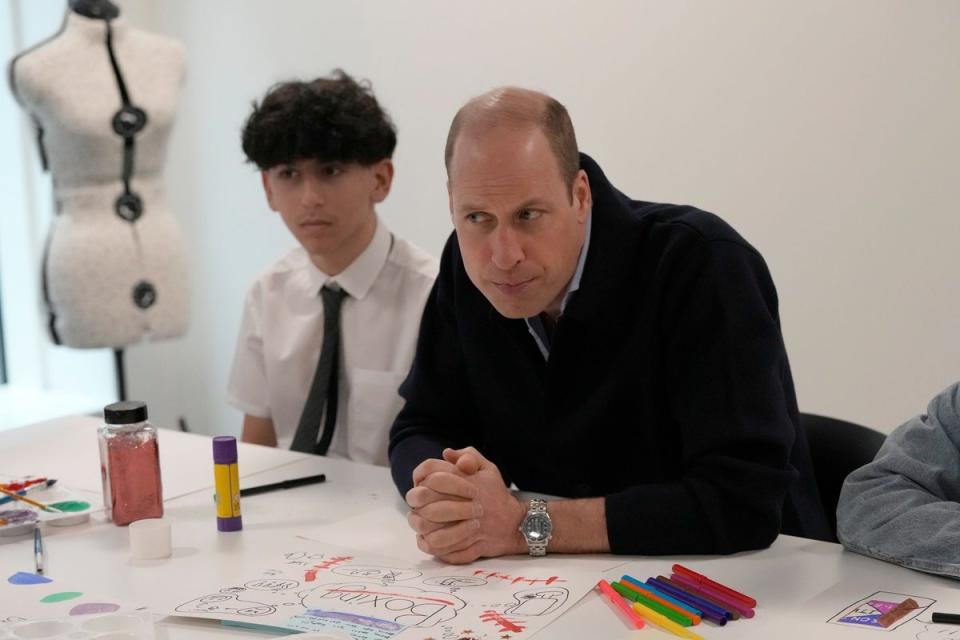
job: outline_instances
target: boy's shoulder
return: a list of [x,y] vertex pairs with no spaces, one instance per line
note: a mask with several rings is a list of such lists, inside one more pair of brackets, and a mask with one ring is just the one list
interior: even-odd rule
[[394,234],[394,246],[387,260],[401,269],[430,280],[431,284],[435,280],[439,271],[439,262],[437,258],[400,236]]
[[248,294],[254,298],[262,298],[265,294],[276,293],[303,281],[312,265],[306,252],[302,247],[298,246],[292,249],[269,265],[258,274],[249,287]]

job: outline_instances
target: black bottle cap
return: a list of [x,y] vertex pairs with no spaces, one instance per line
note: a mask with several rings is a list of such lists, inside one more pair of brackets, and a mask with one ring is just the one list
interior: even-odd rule
[[106,424],[132,424],[146,421],[148,416],[147,407],[144,401],[123,401],[107,405],[104,409],[104,416]]

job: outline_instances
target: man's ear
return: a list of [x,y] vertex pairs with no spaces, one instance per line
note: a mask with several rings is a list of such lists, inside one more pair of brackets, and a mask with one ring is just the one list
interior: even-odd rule
[[448,200],[448,207],[451,218],[451,220],[453,219],[454,211],[452,195],[452,190],[450,182],[448,178],[447,184]]
[[577,211],[577,221],[584,224],[587,216],[592,206],[592,192],[590,186],[588,177],[585,171],[580,169],[574,179],[572,190],[572,196],[573,204]]
[[373,191],[371,193],[371,198],[373,203],[379,203],[386,199],[390,191],[394,174],[394,166],[390,158],[384,158],[372,166],[375,183]]
[[264,191],[269,207],[275,211],[277,210],[273,202],[273,194],[269,178],[269,174],[267,170],[261,170],[261,178]]

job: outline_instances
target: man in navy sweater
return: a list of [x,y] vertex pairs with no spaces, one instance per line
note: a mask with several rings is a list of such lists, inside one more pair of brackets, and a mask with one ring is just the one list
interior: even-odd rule
[[[726,553],[768,546],[780,532],[830,540],[816,488],[779,323],[776,292],[762,256],[720,218],[690,207],[632,201],[611,185],[595,161],[579,152],[566,108],[548,95],[506,87],[471,100],[456,115],[448,136],[446,154],[450,208],[455,229],[444,249],[439,276],[425,309],[414,365],[400,392],[407,402],[391,429],[390,458],[394,480],[411,508],[409,519],[421,550],[453,563],[515,553],[598,552],[647,554]],[[521,490],[566,498],[521,502],[508,490],[511,482]]]

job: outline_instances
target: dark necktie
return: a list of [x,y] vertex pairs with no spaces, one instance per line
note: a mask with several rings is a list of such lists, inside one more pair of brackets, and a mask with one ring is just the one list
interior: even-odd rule
[[[293,442],[291,449],[297,451],[325,455],[331,443],[336,420],[338,393],[338,370],[340,331],[340,307],[346,292],[341,289],[334,289],[326,286],[321,289],[324,312],[324,329],[322,346],[319,360]],[[318,443],[317,437],[322,418],[325,428]]]

